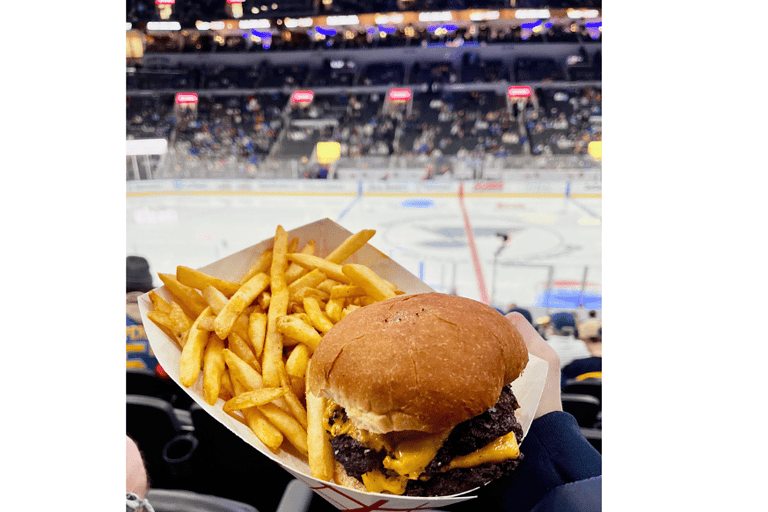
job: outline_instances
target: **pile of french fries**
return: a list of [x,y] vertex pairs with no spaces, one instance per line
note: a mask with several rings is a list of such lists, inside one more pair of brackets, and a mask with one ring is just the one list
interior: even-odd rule
[[189,388],[202,376],[204,399],[211,406],[222,398],[224,412],[247,425],[269,450],[277,452],[285,440],[307,457],[313,476],[328,481],[332,475],[332,457],[322,422],[324,400],[305,392],[305,374],[312,354],[325,333],[351,311],[402,293],[394,284],[382,278],[365,265],[344,262],[369,241],[376,231],[364,230],[352,235],[325,257],[315,255],[316,243],[313,239],[298,249],[298,239],[290,240],[284,228],[278,225],[270,248],[257,257],[243,277],[236,284],[184,266],[177,266],[176,274],[158,274],[172,299],[166,300],[153,290],[149,295],[153,308],[146,315],[178,344],[181,350],[179,375],[181,384]]

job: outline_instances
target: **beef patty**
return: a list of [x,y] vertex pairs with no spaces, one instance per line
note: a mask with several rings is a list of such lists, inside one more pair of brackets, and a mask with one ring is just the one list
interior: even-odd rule
[[[514,415],[514,411],[520,407],[509,386],[505,386],[496,405],[483,413],[456,426],[449,435],[436,455],[424,471],[423,476],[429,478],[409,481],[405,491],[405,495],[438,496],[459,493],[482,485],[512,471],[522,458],[522,454],[517,458],[498,463],[490,463],[471,468],[457,468],[444,472],[439,469],[456,457],[472,453],[499,437],[514,431],[519,444],[522,440],[523,429]],[[376,469],[385,474],[392,474],[381,463],[387,454],[385,450],[377,451],[367,447],[348,435],[333,437],[331,441],[335,459],[344,466],[346,472],[362,482],[362,474]]]

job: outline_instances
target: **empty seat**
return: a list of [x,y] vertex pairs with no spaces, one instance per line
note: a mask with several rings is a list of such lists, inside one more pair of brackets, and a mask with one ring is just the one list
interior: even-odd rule
[[588,395],[597,399],[602,406],[602,378],[593,378],[584,379],[576,378],[568,380],[563,387],[563,393],[568,394]]
[[561,397],[562,405],[564,411],[569,413],[574,416],[580,427],[593,428],[598,420],[598,415],[601,409],[600,401],[593,396],[562,393]]

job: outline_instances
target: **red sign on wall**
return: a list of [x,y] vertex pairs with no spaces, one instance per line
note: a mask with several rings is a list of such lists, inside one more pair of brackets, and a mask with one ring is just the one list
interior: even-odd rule
[[389,99],[392,101],[406,101],[411,99],[412,95],[410,89],[391,89],[389,92]]
[[312,91],[294,91],[291,96],[291,103],[308,103],[313,100],[314,94]]
[[183,104],[193,104],[198,102],[198,95],[195,93],[178,93],[175,99],[176,103]]
[[516,98],[529,97],[531,94],[531,87],[527,86],[511,86],[508,90],[508,96],[511,98]]

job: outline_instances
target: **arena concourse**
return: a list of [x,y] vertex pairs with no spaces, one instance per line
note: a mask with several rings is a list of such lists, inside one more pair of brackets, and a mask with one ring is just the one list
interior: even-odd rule
[[[158,273],[175,273],[177,264],[197,269],[273,236],[277,223],[289,230],[327,217],[351,232],[376,229],[371,244],[432,289],[482,301],[504,313],[522,308],[543,336],[569,337],[582,345],[588,358],[601,358],[602,282],[602,1],[349,0],[201,1],[127,0],[126,5],[126,120],[127,256],[145,257],[158,287]],[[152,368],[128,368],[128,415],[136,437],[145,442],[157,512],[162,512],[163,491],[177,499],[234,501],[262,511],[336,510],[214,420],[171,381]],[[600,451],[602,435],[601,373],[592,371],[563,382],[563,406],[577,418],[585,436]],[[148,421],[162,426],[147,430]]]

